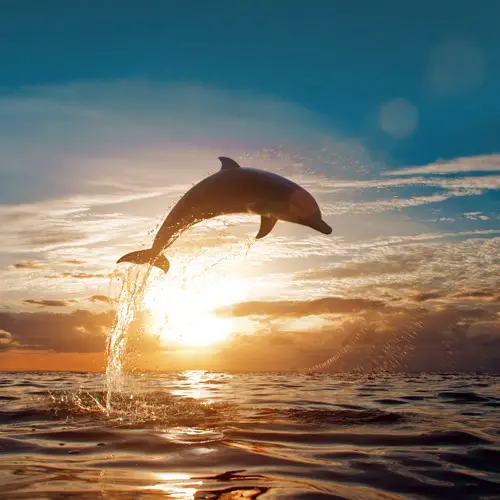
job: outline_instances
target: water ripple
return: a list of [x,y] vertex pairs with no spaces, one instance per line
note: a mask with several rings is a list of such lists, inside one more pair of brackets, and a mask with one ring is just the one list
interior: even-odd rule
[[238,499],[258,498],[313,499],[442,499],[500,499],[500,409],[497,377],[474,375],[442,375],[362,377],[320,374],[222,374],[203,372],[186,372],[174,374],[138,375],[130,379],[127,392],[115,393],[107,407],[103,377],[87,374],[3,374],[0,386],[0,478],[3,499],[115,498]]

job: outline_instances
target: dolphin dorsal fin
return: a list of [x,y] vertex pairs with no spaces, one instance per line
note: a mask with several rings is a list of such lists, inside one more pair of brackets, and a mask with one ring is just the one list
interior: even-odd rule
[[259,231],[257,235],[256,234],[256,239],[260,239],[264,237],[269,234],[276,224],[278,220],[276,217],[272,216],[261,216],[261,223]]
[[230,158],[226,157],[218,157],[221,162],[221,170],[227,170],[232,169],[241,168],[239,164],[234,160]]

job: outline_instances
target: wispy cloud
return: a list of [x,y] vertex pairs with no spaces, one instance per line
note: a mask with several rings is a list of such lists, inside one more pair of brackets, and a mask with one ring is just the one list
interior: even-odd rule
[[38,260],[22,260],[24,261],[17,262],[11,265],[12,269],[27,270],[44,270],[49,269],[47,265]]
[[404,209],[406,208],[439,203],[455,197],[468,196],[475,196],[483,194],[483,190],[479,189],[463,188],[459,190],[449,190],[441,194],[435,194],[427,196],[416,196],[405,198],[394,197],[389,199],[381,199],[369,202],[340,202],[324,204],[324,211],[327,215],[358,214],[366,214],[370,213]]
[[57,201],[43,202],[30,205],[0,206],[0,229],[3,239],[2,251],[11,253],[44,252],[63,247],[80,246],[111,240],[125,233],[125,227],[129,232],[133,227],[140,228],[148,228],[147,224],[151,222],[149,218],[128,216],[121,213],[94,213],[89,211],[90,206],[80,206],[75,202],[74,209],[65,209],[64,199],[60,205]]
[[415,167],[409,167],[383,172],[383,175],[421,175],[423,174],[440,175],[475,172],[489,172],[500,171],[500,155],[486,155],[477,157],[460,158],[443,162],[439,162],[423,166]]
[[27,299],[22,302],[28,305],[36,305],[44,307],[66,307],[73,304],[77,302],[76,300],[43,300]]
[[415,301],[420,302],[435,300],[440,300],[447,303],[454,301],[465,301],[469,300],[474,302],[478,301],[487,301],[500,302],[500,289],[485,288],[481,289],[467,289],[453,292],[445,289],[425,292],[417,292],[413,297]]

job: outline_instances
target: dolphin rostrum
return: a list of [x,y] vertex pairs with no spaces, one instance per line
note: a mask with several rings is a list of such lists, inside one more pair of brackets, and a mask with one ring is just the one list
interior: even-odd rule
[[274,173],[252,168],[244,168],[231,158],[219,157],[222,165],[220,171],[204,179],[188,190],[170,212],[155,237],[152,248],[129,253],[120,258],[117,262],[126,262],[138,264],[150,264],[167,272],[170,266],[167,258],[161,252],[170,246],[184,230],[201,221],[223,215],[242,213],[256,214],[261,216],[261,223],[256,239],[262,238],[271,232],[277,221],[281,220],[306,226],[325,234],[330,234],[333,230],[323,219],[317,203],[311,194],[292,181]]

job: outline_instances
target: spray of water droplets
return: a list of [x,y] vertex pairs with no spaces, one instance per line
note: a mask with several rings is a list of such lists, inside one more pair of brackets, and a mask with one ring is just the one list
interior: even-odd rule
[[137,311],[141,306],[148,279],[150,275],[152,267],[148,266],[145,270],[137,265],[130,269],[123,279],[120,293],[118,298],[115,319],[113,326],[107,340],[107,361],[106,376],[107,394],[106,407],[109,412],[111,409],[113,393],[123,389],[124,381],[124,355],[126,346],[128,331]]
[[[106,409],[109,415],[113,408],[113,402],[125,388],[130,389],[125,383],[126,376],[124,366],[129,330],[137,312],[143,307],[145,294],[152,272],[153,266],[133,266],[120,278],[119,291],[116,301],[116,307],[115,320],[107,340],[106,397]],[[214,262],[209,263],[201,248],[189,259],[185,265],[189,266],[192,259],[203,259],[207,265],[200,272],[205,271],[224,262],[229,262],[242,253],[245,258],[256,239],[251,238],[244,244],[243,251],[233,248],[228,248],[228,252],[223,255],[217,254]],[[222,239],[231,224],[223,222],[224,230],[218,235]]]

